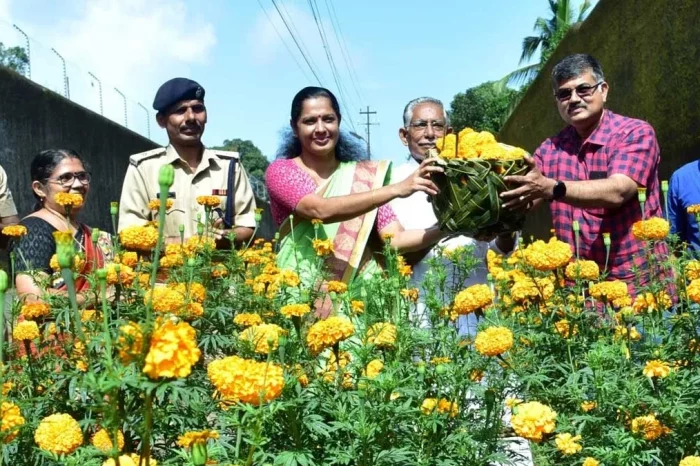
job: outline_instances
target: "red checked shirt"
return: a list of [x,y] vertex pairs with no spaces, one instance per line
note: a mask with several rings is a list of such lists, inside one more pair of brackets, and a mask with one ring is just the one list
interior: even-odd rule
[[[546,176],[557,180],[574,181],[605,179],[615,174],[623,174],[635,181],[639,186],[647,188],[647,200],[645,206],[645,217],[662,216],[658,171],[660,160],[659,149],[653,127],[646,122],[622,116],[605,109],[601,123],[586,141],[581,141],[574,128],[569,126],[553,137],[546,140],[536,151],[534,156],[538,169]],[[642,271],[646,268],[646,255],[643,242],[636,240],[631,233],[631,225],[642,218],[641,208],[636,195],[619,208],[582,208],[555,201],[550,204],[556,234],[559,239],[575,247],[575,238],[572,226],[574,220],[578,221],[580,226],[579,249],[581,258],[592,260],[598,263],[602,271],[605,264],[606,252],[603,240],[603,233],[610,233],[611,245],[608,269],[610,278],[623,280],[632,285],[635,276],[633,265]],[[658,244],[656,254],[666,254],[666,245]],[[642,275],[641,285],[648,282],[647,273]]]

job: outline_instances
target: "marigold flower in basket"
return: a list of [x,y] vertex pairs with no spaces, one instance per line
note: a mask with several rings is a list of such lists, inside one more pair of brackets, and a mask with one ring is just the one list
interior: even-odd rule
[[[105,429],[101,428],[92,436],[91,440],[91,444],[96,448],[104,453],[108,453],[112,451],[113,445],[111,434]],[[124,447],[124,436],[121,430],[117,430],[117,436],[118,450],[121,451]]]
[[489,286],[484,284],[475,284],[461,291],[455,296],[454,309],[459,315],[465,315],[484,308],[492,304],[493,304],[494,294]]
[[202,196],[198,196],[196,199],[197,203],[203,206],[211,208],[216,208],[220,207],[221,202],[221,198],[218,196],[209,195],[209,196],[206,195]]
[[666,363],[660,360],[650,360],[645,366],[643,370],[643,375],[650,378],[664,378],[669,375],[671,370],[670,366]]
[[557,434],[555,441],[557,448],[562,454],[567,455],[574,455],[582,450],[582,446],[577,442],[581,440],[581,436],[579,435],[573,436],[569,433],[563,433],[561,434]]
[[59,192],[54,196],[54,200],[57,204],[62,206],[67,209],[75,207],[81,207],[83,203],[83,196],[78,193],[71,193]]
[[2,229],[2,234],[9,237],[13,237],[17,238],[23,236],[27,234],[27,228],[23,225],[18,224],[16,225],[11,225],[7,226]]
[[552,237],[547,243],[541,240],[536,241],[528,246],[524,251],[525,262],[534,268],[541,271],[552,271],[564,266],[569,263],[573,255],[573,251],[568,243],[560,241],[556,237]]
[[312,310],[308,304],[290,304],[281,307],[279,312],[283,315],[288,318],[297,317],[302,317],[310,312]]
[[240,335],[241,340],[247,341],[251,343],[256,353],[263,354],[268,354],[278,348],[279,342],[279,337],[287,334],[286,330],[274,324],[260,324],[251,326],[244,330]]
[[176,323],[167,320],[155,329],[151,337],[150,347],[145,359],[143,372],[152,379],[182,377],[186,377],[190,374],[192,366],[199,360],[201,352],[197,346],[195,329],[185,322]]
[[284,385],[283,369],[276,364],[259,362],[241,358],[237,356],[231,356],[225,358],[212,361],[207,368],[208,377],[216,389],[221,400],[225,402],[241,402],[256,405],[273,400],[280,396]]
[[25,424],[25,420],[21,414],[19,407],[12,403],[3,401],[0,408],[1,422],[0,430],[4,437],[4,443],[9,443],[17,437],[20,427]]
[[50,314],[51,308],[49,304],[44,302],[32,302],[23,304],[20,310],[20,315],[27,319],[32,320],[47,316]]
[[137,225],[124,228],[119,233],[119,240],[124,247],[128,249],[148,252],[155,248],[158,237],[158,232],[156,228],[150,225],[140,226]]
[[318,354],[325,349],[333,346],[353,335],[355,331],[353,324],[348,318],[341,316],[332,316],[324,320],[320,320],[313,325],[308,331],[306,339],[307,345],[314,354]]
[[18,341],[30,341],[39,338],[40,333],[36,322],[31,320],[26,320],[16,324],[13,330],[13,338]]
[[632,235],[638,240],[642,241],[663,240],[668,234],[670,230],[670,225],[665,219],[658,217],[653,217],[648,219],[635,222],[632,226]]
[[556,426],[556,421],[557,413],[549,407],[538,402],[534,401],[520,404],[514,408],[514,414],[511,419],[511,424],[516,434],[524,438],[538,443],[542,441],[545,434],[549,434],[553,432]]
[[687,456],[680,461],[679,466],[700,466],[700,456]]
[[509,350],[513,344],[513,333],[509,328],[494,326],[478,332],[475,341],[475,349],[481,354],[487,356],[497,356]]
[[588,260],[575,260],[567,265],[565,271],[566,277],[571,280],[598,280],[600,273],[600,269],[596,262]]
[[654,414],[650,414],[645,416],[640,416],[633,419],[631,423],[631,429],[633,433],[642,434],[645,439],[649,441],[655,440],[662,436],[671,432],[669,428],[665,426],[658,420]]
[[368,344],[372,344],[380,348],[391,348],[396,344],[397,331],[396,326],[388,322],[380,322],[374,324],[367,329],[366,337],[366,341]]
[[83,442],[84,438],[78,422],[69,414],[57,413],[44,418],[40,422],[35,432],[34,437],[35,441],[40,449],[59,455],[68,455],[77,449]]
[[[156,211],[160,209],[160,200],[158,199],[153,199],[149,201],[148,206],[149,210],[153,210]],[[172,208],[174,204],[174,200],[172,199],[167,199],[166,202],[166,210],[168,210]]]

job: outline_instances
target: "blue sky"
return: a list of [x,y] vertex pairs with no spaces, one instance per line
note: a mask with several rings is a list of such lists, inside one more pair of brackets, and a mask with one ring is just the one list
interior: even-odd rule
[[[10,45],[22,45],[24,39],[11,25],[16,24],[32,37],[32,79],[61,93],[63,89],[61,62],[51,50],[54,46],[67,61],[71,98],[99,112],[98,86],[88,72],[92,72],[102,83],[104,115],[124,124],[123,101],[113,88],[118,87],[127,97],[127,120],[129,127],[145,135],[147,114],[137,103],[150,109],[154,94],[160,84],[173,76],[192,77],[205,87],[209,119],[204,141],[209,145],[218,145],[225,139],[240,138],[252,140],[269,158],[274,156],[280,130],[288,125],[290,101],[297,91],[307,85],[317,85],[270,0],[219,0],[192,2],[181,0],[124,0],[116,3],[99,0],[0,0],[0,40]],[[536,17],[547,14],[547,0],[510,0],[429,2],[412,0],[315,0],[346,98],[342,125],[365,136],[360,109],[368,105],[378,113],[372,117],[371,139],[373,156],[400,162],[407,155],[397,136],[404,104],[414,97],[429,95],[443,100],[447,106],[455,94],[485,81],[498,79],[518,66],[522,38],[530,34]],[[308,0],[275,0],[303,44],[322,84],[338,94]],[[332,3],[350,60],[344,59],[333,29],[329,7]],[[166,143],[150,112],[151,138],[160,143]],[[272,26],[276,27],[304,70],[299,68]],[[351,63],[357,80],[352,82],[346,62]],[[259,1],[272,20],[267,20]]]

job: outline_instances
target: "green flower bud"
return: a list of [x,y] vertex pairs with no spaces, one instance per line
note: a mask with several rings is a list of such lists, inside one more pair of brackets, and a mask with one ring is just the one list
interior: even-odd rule
[[208,457],[207,447],[206,443],[202,443],[196,442],[192,447],[192,452],[191,450],[192,457],[192,461],[195,466],[202,466],[207,463]]
[[200,236],[202,236],[204,232],[204,225],[200,223],[198,223],[197,226],[197,234]]
[[300,294],[301,302],[307,302],[309,299],[309,291],[308,289],[304,289],[300,291]]
[[185,229],[185,228],[184,224],[180,224],[178,227],[179,233],[184,233]]
[[574,232],[579,232],[580,230],[580,226],[579,222],[575,220],[572,224],[572,228]]
[[421,375],[425,374],[426,369],[424,364],[422,364],[417,367],[417,372]]
[[187,261],[187,266],[190,267],[194,267],[196,264],[196,260],[194,258],[190,257]]
[[101,268],[96,271],[96,275],[99,281],[106,281],[107,275],[107,270],[103,268]]
[[110,205],[110,214],[113,216],[117,215],[118,213],[119,202],[111,202]]
[[93,243],[96,243],[98,240],[100,236],[101,231],[97,228],[93,228],[91,234],[91,239]]
[[663,193],[667,193],[669,189],[669,184],[668,180],[663,180],[661,185],[662,191]]
[[[278,343],[279,347],[284,347],[287,343],[287,337],[285,336],[279,336],[278,339]],[[271,344],[270,347],[272,346]]]
[[436,366],[436,373],[439,375],[444,375],[447,371],[448,370],[447,366],[443,364],[440,364]]
[[647,198],[646,193],[646,189],[644,188],[638,188],[638,199],[640,203],[642,203],[646,202]]
[[8,275],[4,270],[0,270],[0,293],[4,293],[7,290],[9,282]]
[[158,180],[160,188],[166,190],[172,186],[174,182],[175,171],[173,165],[168,163],[160,167],[159,173]]
[[603,233],[603,241],[605,246],[608,247],[612,244],[611,243],[610,233]]
[[255,211],[255,216],[254,216],[256,223],[260,223],[262,219],[262,213],[263,209],[259,208],[256,208]]

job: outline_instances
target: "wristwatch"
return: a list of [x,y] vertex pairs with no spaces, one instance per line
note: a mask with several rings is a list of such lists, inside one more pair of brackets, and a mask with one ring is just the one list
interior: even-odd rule
[[561,199],[566,196],[567,189],[566,188],[566,184],[563,182],[565,181],[557,180],[554,186],[552,196],[552,200],[557,200]]

